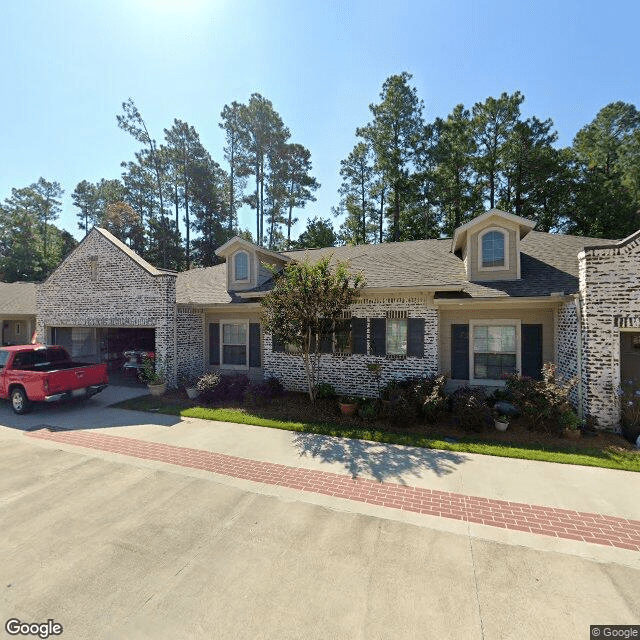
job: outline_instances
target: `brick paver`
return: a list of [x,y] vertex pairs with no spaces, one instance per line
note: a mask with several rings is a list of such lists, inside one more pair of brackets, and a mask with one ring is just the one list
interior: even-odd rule
[[91,431],[52,431],[41,429],[25,434],[31,437],[197,469],[256,482],[338,497],[385,507],[512,530],[640,551],[640,521],[598,514],[472,496],[392,483],[385,483],[333,473],[252,460],[209,451],[175,446],[154,442],[103,434]]

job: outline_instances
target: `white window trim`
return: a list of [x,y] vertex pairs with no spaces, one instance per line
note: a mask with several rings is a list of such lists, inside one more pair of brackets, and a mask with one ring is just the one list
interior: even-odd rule
[[517,319],[483,319],[481,320],[470,320],[469,325],[469,382],[479,386],[483,385],[490,386],[503,386],[506,384],[504,380],[497,380],[484,378],[480,379],[475,378],[474,373],[474,337],[475,327],[480,326],[494,326],[498,325],[505,326],[516,326],[516,343],[515,347],[516,353],[516,371],[520,376],[521,368],[521,320]]
[[[219,368],[223,369],[243,371],[249,371],[249,345],[250,341],[249,328],[250,321],[247,319],[230,319],[219,320],[219,329],[220,333],[219,340]],[[224,332],[223,328],[225,324],[241,324],[245,325],[246,344],[245,347],[246,349],[245,364],[243,365],[224,364],[223,352],[224,342]]]
[[[502,227],[493,226],[482,230],[478,235],[478,271],[482,271],[486,272],[493,271],[509,271],[509,231]],[[483,237],[490,232],[498,232],[502,234],[504,242],[504,266],[488,267],[483,266],[483,256],[482,247]]]
[[[251,262],[251,257],[248,251],[240,250],[235,252],[231,258],[232,262],[232,267],[233,275],[232,282],[235,284],[247,284],[251,283],[252,266]],[[244,254],[247,259],[247,279],[238,280],[236,277],[236,257],[241,254]]]

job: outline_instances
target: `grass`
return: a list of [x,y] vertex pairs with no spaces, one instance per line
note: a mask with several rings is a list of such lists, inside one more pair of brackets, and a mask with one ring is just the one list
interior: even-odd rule
[[366,440],[383,443],[476,454],[606,468],[640,472],[640,454],[633,451],[594,448],[566,449],[548,448],[537,445],[512,445],[487,441],[472,437],[464,437],[455,442],[447,442],[441,434],[428,437],[421,434],[404,433],[346,426],[336,422],[299,422],[271,419],[245,411],[228,408],[187,407],[179,402],[163,404],[162,400],[147,395],[122,402],[114,406],[126,409],[157,412],[165,414],[209,420],[260,426],[297,432],[312,433],[330,436]]

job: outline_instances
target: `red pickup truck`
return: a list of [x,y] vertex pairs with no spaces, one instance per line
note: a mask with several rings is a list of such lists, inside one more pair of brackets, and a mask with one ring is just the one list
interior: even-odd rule
[[66,350],[59,346],[47,346],[39,344],[0,347],[0,399],[10,399],[14,413],[23,414],[30,410],[32,402],[53,402],[74,397],[90,397],[103,390],[108,385],[107,364],[86,364],[73,362]]

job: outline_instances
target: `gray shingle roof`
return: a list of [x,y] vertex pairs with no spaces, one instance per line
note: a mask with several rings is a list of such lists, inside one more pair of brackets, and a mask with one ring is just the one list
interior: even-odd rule
[[[578,289],[578,254],[586,245],[613,245],[616,241],[531,231],[521,242],[521,280],[509,281],[468,282],[462,260],[451,252],[451,239],[434,239],[372,245],[347,246],[284,252],[284,254],[298,260],[308,259],[314,262],[326,255],[333,255],[334,260],[348,261],[351,271],[363,273],[367,287],[384,288],[421,287],[450,287],[452,291],[464,289],[464,294],[450,294],[478,298],[510,296],[521,297],[546,296],[554,292],[575,293]],[[226,264],[180,273],[177,280],[178,302],[185,304],[201,304],[243,302],[241,298],[229,294],[226,290]],[[270,281],[254,290],[267,291]]]
[[35,283],[21,282],[13,283],[0,283],[0,317],[4,315],[36,315],[36,294],[37,286]]

